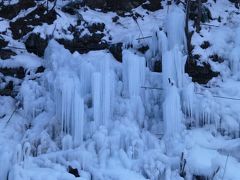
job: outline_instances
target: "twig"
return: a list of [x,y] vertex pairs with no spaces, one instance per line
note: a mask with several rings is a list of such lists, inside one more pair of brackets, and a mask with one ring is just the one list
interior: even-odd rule
[[214,172],[212,176],[211,180],[213,180],[216,175],[219,171],[220,170],[220,166],[218,166],[218,167]]
[[[240,98],[238,98],[226,97],[215,95],[211,95],[216,98],[228,99],[232,100],[236,100],[240,101]],[[203,95],[205,94],[195,92],[195,94]]]
[[226,159],[224,170],[223,177],[222,175],[222,180],[224,180],[224,178],[226,170],[228,160],[229,156],[229,153]]
[[218,27],[220,26],[210,24],[202,23],[200,24],[202,25],[209,26]]
[[[215,95],[212,95],[212,97],[224,99],[235,100],[240,101],[240,98],[227,97]],[[148,89],[163,90],[163,88],[155,87],[151,87],[143,86],[140,88]],[[195,92],[195,94],[201,95],[205,95],[203,93]]]
[[134,15],[133,18],[133,19],[137,25],[142,36],[142,40],[143,38],[144,40],[143,36],[144,37],[143,33],[137,21],[137,19]]
[[151,87],[142,86],[141,88],[146,89],[152,89],[159,90],[163,90],[163,88]]
[[153,36],[146,36],[144,37],[139,38],[135,39],[138,40],[150,38]]
[[24,50],[28,51],[27,50],[26,48],[22,48],[13,46],[6,46],[6,47],[14,49]]
[[5,129],[6,128],[11,119],[16,111],[17,111],[18,106],[16,106],[16,107],[9,118],[5,125]]

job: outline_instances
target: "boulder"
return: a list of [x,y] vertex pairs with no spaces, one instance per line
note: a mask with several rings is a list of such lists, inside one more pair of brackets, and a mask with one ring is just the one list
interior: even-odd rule
[[192,59],[189,59],[186,64],[185,67],[185,72],[188,73],[189,76],[192,77],[192,81],[201,84],[206,84],[214,77],[216,77],[221,73],[212,71],[211,66],[209,64],[205,63],[204,62],[202,66],[197,65],[197,61]]
[[10,49],[0,49],[0,59],[5,60],[11,58],[11,56],[15,56],[17,54]]
[[48,44],[48,40],[46,39],[41,38],[39,34],[32,33],[32,35],[31,33],[25,42],[25,45],[28,52],[33,53],[39,56],[40,57],[42,57],[44,54],[46,48]]

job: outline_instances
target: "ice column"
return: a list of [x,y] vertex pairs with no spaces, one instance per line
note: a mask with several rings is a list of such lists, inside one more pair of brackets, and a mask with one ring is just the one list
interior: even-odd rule
[[178,90],[175,85],[171,85],[166,92],[166,96],[163,105],[163,112],[164,130],[164,134],[166,137],[170,137],[176,134],[180,131],[180,127],[182,119],[182,115],[181,108],[180,99]]
[[185,87],[183,88],[182,95],[182,100],[183,112],[189,117],[193,117],[194,113],[193,108],[194,92],[194,85],[195,84],[191,83],[189,84]]
[[139,56],[134,54],[130,51],[128,50],[124,50],[123,53],[123,75],[124,89],[124,93],[129,99],[130,97],[130,106],[131,110],[130,110],[133,115],[133,118],[135,118],[141,126],[143,124],[145,113],[144,108],[140,94],[140,87],[144,85],[145,77],[145,58]]
[[230,67],[232,71],[233,76],[234,75],[239,72],[240,68],[240,46],[234,48],[233,49],[230,54]]
[[176,46],[173,50],[164,52],[163,54],[162,61],[163,85],[164,87],[168,87],[171,82],[173,83],[174,82],[178,88],[182,88],[183,87],[184,79],[184,68],[186,60],[186,56],[185,58]]
[[106,59],[101,62],[99,72],[94,72],[92,78],[92,88],[93,108],[93,115],[95,126],[97,127],[100,125],[109,126],[110,118],[111,120],[113,98],[114,96],[114,77],[113,73],[110,68],[110,64],[109,60]]
[[123,73],[124,91],[125,95],[128,97],[138,96],[140,94],[140,90],[141,86],[144,84],[145,78],[145,58],[139,56],[134,54],[130,51],[128,50],[124,50],[123,53]]
[[102,75],[102,104],[102,121],[103,125],[108,126],[108,124],[110,120],[111,108],[110,110],[111,104],[111,83],[110,68],[110,64],[108,60],[105,60],[102,65],[101,71]]
[[93,128],[97,128],[101,123],[101,113],[102,109],[100,108],[102,108],[101,101],[101,89],[102,91],[101,86],[102,88],[101,83],[101,79],[102,77],[100,73],[99,72],[95,72],[92,77],[92,91],[93,107],[93,116],[95,127]]
[[74,74],[67,71],[63,74],[66,76],[57,76],[57,80],[55,84],[55,90],[56,108],[56,112],[58,119],[61,119],[62,128],[62,132],[65,134],[70,134],[74,137],[73,138],[74,145],[78,145],[83,141],[83,137],[84,115],[84,103],[82,97],[81,99],[80,90],[80,81],[78,77]]
[[185,31],[184,33],[185,21],[185,14],[182,9],[177,7],[178,6],[172,6],[167,16],[165,24],[167,35],[168,40],[168,44],[169,50],[173,49],[176,46],[178,46],[181,50],[183,46],[184,48],[186,43]]

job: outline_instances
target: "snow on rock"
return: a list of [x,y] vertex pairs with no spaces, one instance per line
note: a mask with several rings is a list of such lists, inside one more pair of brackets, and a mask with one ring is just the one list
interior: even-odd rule
[[26,69],[38,69],[36,68],[42,65],[42,59],[32,54],[20,54],[15,56],[10,59],[4,61],[0,61],[0,67],[9,67],[13,68],[17,67],[21,67],[21,66],[25,68]]

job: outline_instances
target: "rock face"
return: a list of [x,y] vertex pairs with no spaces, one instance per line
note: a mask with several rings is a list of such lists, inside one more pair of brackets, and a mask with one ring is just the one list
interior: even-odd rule
[[21,38],[31,31],[32,31],[34,26],[41,25],[44,23],[51,24],[55,21],[56,17],[56,11],[54,10],[51,11],[47,11],[46,7],[45,7],[42,5],[40,5],[33,11],[24,17],[18,19],[14,22],[10,22],[10,27],[14,39],[19,39]]
[[117,61],[122,62],[122,49],[123,43],[116,43],[118,44],[113,44],[109,46],[109,50]]
[[11,19],[17,16],[18,14],[21,10],[25,10],[29,8],[34,7],[36,4],[34,0],[20,0],[19,3],[11,5],[4,5],[0,3],[0,17],[6,18],[7,19]]
[[25,76],[25,69],[22,67],[18,67],[20,68],[0,68],[0,73],[1,73],[5,76],[10,76],[15,77],[19,79],[23,79]]
[[201,84],[207,84],[209,80],[210,80],[214,77],[217,77],[219,74],[219,72],[216,72],[212,71],[211,66],[209,64],[205,63],[203,63],[203,66],[198,66],[196,61],[191,59],[189,60],[188,60],[185,66],[185,72],[189,74],[190,77],[192,77],[192,81]]
[[128,12],[132,9],[143,4],[146,1],[144,0],[85,0],[84,3],[84,5],[88,6],[93,9],[100,9],[104,11],[110,11],[119,12],[121,15],[121,11],[124,12]]
[[85,35],[82,37],[77,37],[72,40],[60,39],[56,40],[61,44],[65,46],[64,47],[72,52],[72,53],[76,51],[80,53],[86,53],[92,50],[100,50],[107,49],[108,45],[107,42],[102,40],[102,39],[104,36],[104,34],[102,33],[94,33],[91,35]]
[[143,8],[148,10],[151,11],[155,11],[163,8],[161,4],[161,1],[159,0],[149,0],[148,2],[142,5]]

